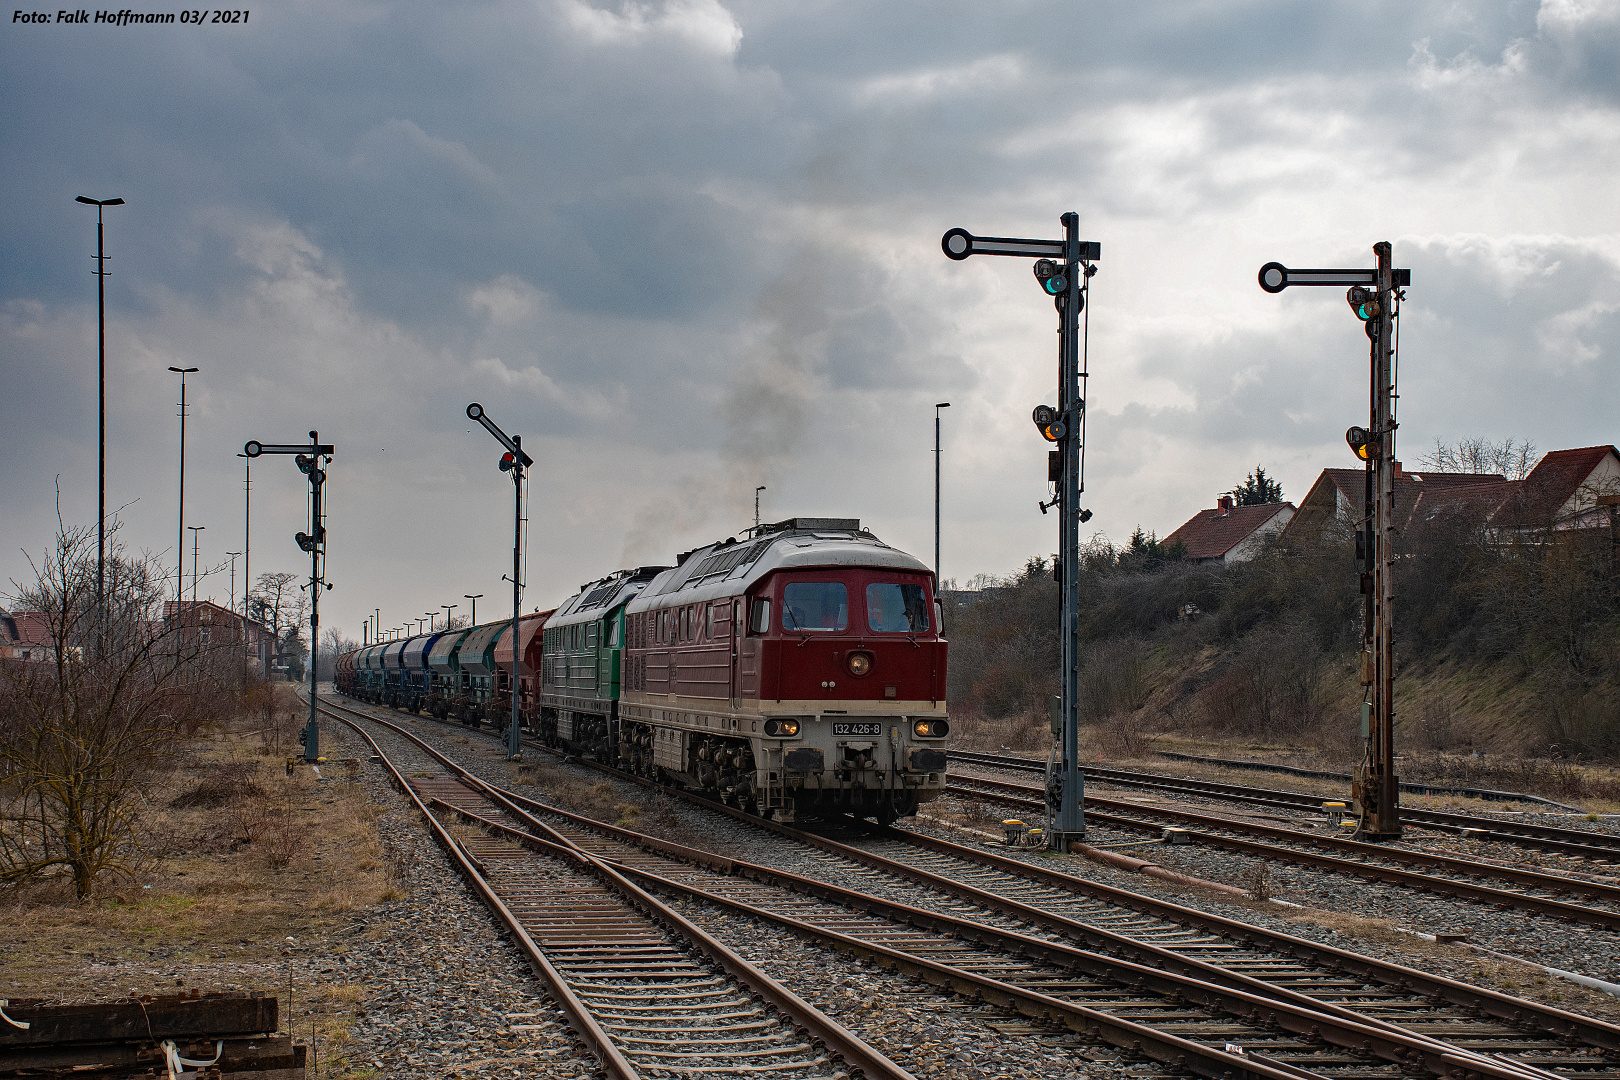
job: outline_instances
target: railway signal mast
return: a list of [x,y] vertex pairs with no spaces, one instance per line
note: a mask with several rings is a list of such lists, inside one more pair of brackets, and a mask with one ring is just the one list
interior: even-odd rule
[[520,667],[522,660],[519,641],[519,624],[521,604],[521,551],[523,508],[523,471],[534,462],[521,448],[521,437],[508,435],[486,415],[481,404],[473,403],[467,406],[465,415],[479,423],[507,449],[499,464],[501,470],[511,472],[514,483],[515,510],[514,523],[513,569],[510,579],[513,586],[513,612],[511,626],[512,671],[510,684],[511,704],[511,719],[506,732],[507,749],[510,759],[519,757],[522,749],[521,738],[519,692]]
[[311,577],[309,586],[311,602],[310,677],[310,715],[302,737],[305,761],[313,762],[319,759],[319,733],[317,719],[316,679],[318,674],[319,639],[318,603],[323,589],[330,590],[332,586],[324,580],[323,560],[326,553],[326,531],[324,523],[323,487],[326,476],[323,466],[335,456],[334,444],[319,444],[318,431],[311,430],[309,444],[273,445],[251,440],[244,444],[244,455],[250,459],[263,455],[293,455],[298,468],[308,477],[311,492],[310,533],[298,532],[295,537],[299,547],[311,555]]
[[1399,782],[1394,770],[1393,724],[1392,563],[1393,553],[1395,454],[1395,330],[1398,307],[1410,282],[1410,270],[1392,268],[1392,244],[1383,241],[1373,246],[1378,266],[1374,269],[1290,269],[1277,262],[1266,263],[1259,271],[1259,286],[1269,293],[1278,293],[1292,286],[1348,286],[1347,302],[1363,324],[1370,343],[1370,427],[1350,427],[1345,438],[1356,455],[1366,463],[1363,513],[1356,532],[1361,588],[1364,598],[1364,633],[1359,678],[1364,687],[1361,733],[1367,749],[1352,776],[1352,797],[1360,817],[1359,838],[1376,841],[1399,839],[1402,834],[1398,804]]
[[959,228],[944,233],[941,243],[945,256],[958,262],[974,255],[1034,257],[1034,273],[1044,292],[1052,297],[1059,316],[1058,373],[1059,405],[1037,407],[1035,421],[1043,436],[1057,445],[1049,460],[1048,475],[1059,486],[1054,501],[1060,509],[1060,552],[1058,561],[1062,672],[1060,705],[1062,757],[1061,766],[1048,785],[1047,801],[1055,819],[1047,837],[1050,848],[1064,852],[1069,842],[1085,837],[1083,777],[1079,766],[1078,733],[1079,604],[1078,576],[1080,524],[1092,515],[1081,510],[1084,411],[1081,318],[1090,277],[1097,271],[1093,263],[1100,258],[1100,243],[1078,239],[1078,213],[1063,213],[1064,239],[1054,240],[978,237]]

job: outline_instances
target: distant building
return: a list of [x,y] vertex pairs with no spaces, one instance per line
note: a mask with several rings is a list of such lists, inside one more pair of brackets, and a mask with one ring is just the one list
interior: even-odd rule
[[[1409,473],[1396,461],[1394,483],[1396,528],[1403,528],[1414,518],[1470,502],[1478,504],[1484,516],[1494,511],[1510,493],[1515,483],[1498,474],[1427,472]],[[1288,545],[1319,539],[1336,523],[1346,529],[1354,529],[1364,516],[1366,477],[1364,468],[1324,469],[1301,502],[1298,512],[1280,539]]]
[[1233,563],[1245,561],[1256,556],[1267,538],[1281,532],[1295,516],[1296,509],[1291,502],[1235,506],[1232,496],[1222,495],[1213,509],[1202,510],[1160,542],[1165,549],[1179,544],[1185,547],[1189,561]]
[[1604,497],[1620,494],[1620,452],[1611,444],[1548,452],[1525,479],[1513,487],[1492,514],[1488,525],[1495,536],[1503,538],[1515,533],[1549,529],[1559,531],[1610,527],[1607,507],[1598,501]]
[[[1467,511],[1485,524],[1489,538],[1503,540],[1526,533],[1608,527],[1607,507],[1598,502],[1604,496],[1620,494],[1620,452],[1611,445],[1548,452],[1523,480],[1510,480],[1499,474],[1408,472],[1395,462],[1395,526],[1399,530],[1442,513]],[[1353,530],[1364,517],[1365,469],[1323,469],[1280,539],[1289,545],[1319,538],[1335,524]]]
[[0,659],[34,662],[49,662],[55,659],[55,649],[44,615],[37,612],[6,612],[0,609]]
[[163,614],[165,626],[174,633],[179,647],[190,651],[218,653],[228,649],[238,654],[244,664],[251,662],[257,671],[266,672],[275,643],[270,631],[261,623],[209,601],[165,601]]

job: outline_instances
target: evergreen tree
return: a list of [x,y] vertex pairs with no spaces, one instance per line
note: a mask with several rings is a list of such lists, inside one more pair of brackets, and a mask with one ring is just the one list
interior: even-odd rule
[[1262,467],[1258,465],[1244,482],[1227,493],[1232,497],[1236,506],[1262,505],[1283,502],[1283,493],[1280,483],[1267,475]]

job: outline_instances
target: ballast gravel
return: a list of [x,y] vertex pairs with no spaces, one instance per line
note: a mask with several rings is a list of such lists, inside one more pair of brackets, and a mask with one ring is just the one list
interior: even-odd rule
[[[1296,867],[1285,869],[1219,851],[1178,846],[1131,852],[1194,876],[1246,888],[1261,879],[1272,894],[1302,907],[1245,901],[1204,890],[1177,886],[1073,857],[1043,858],[1041,863],[1077,876],[1554,1005],[1620,1023],[1620,1002],[1529,968],[1453,945],[1427,942],[1394,929],[1469,933],[1471,941],[1506,953],[1620,982],[1618,935],[1512,911],[1502,911]],[[973,1005],[896,974],[870,968],[760,927],[687,905],[689,916],[919,1076],[978,1079],[1154,1074],[1159,1068],[1027,1023],[1002,1010]],[[434,879],[433,901],[413,890],[410,917],[436,929],[446,921],[472,927],[505,980],[503,992],[527,990],[514,1004],[476,1015],[492,1017],[530,1013],[548,1022],[511,1023],[504,1029],[538,1045],[524,1045],[521,1060],[557,1062],[547,1076],[590,1075],[593,1065],[573,1042],[537,981],[480,906],[471,900],[419,822],[373,763],[365,772],[379,804],[397,807],[378,825],[412,855],[419,874]],[[634,826],[729,855],[928,907],[939,904],[936,896],[700,808],[673,801],[657,826],[645,821]],[[513,776],[492,741],[396,713],[387,716],[472,772],[508,787]],[[646,792],[581,766],[547,761],[591,785],[607,782],[624,802],[647,802]],[[514,1060],[511,1041],[492,1028],[487,1034],[459,1033],[490,1062]],[[400,739],[373,733],[406,771],[438,772],[437,767]],[[983,839],[918,818],[903,825],[969,846],[989,846]],[[367,1031],[358,1023],[350,1038],[357,1049],[366,1038],[381,1046],[412,1024],[389,1016],[393,1026]],[[391,961],[403,980],[422,976],[423,956],[406,949]],[[406,1067],[429,1069],[421,1073],[387,1071],[387,1075],[448,1075],[443,1054],[430,1060],[421,1051]],[[1135,841],[1136,836],[1093,829],[1093,843]],[[451,961],[446,979],[465,978],[465,964]],[[488,993],[463,990],[461,1000],[489,1003]],[[460,911],[456,919],[442,919],[445,910]],[[564,1061],[583,1071],[560,1071]],[[545,801],[546,791],[524,792]]]
[[[349,956],[347,978],[375,986],[343,1052],[351,1068],[371,1067],[390,1077],[498,1076],[586,1077],[601,1074],[560,1021],[560,1011],[491,917],[473,900],[441,851],[360,740],[342,726],[327,721],[322,738],[346,741],[344,752],[360,758],[369,794],[387,810],[377,821],[390,850],[397,852],[411,899],[372,910]],[[771,928],[735,920],[698,904],[680,903],[684,914],[918,1077],[944,1080],[1091,1080],[1104,1077],[1162,1075],[1156,1064],[1050,1027],[1032,1024],[1005,1009],[966,1002],[912,980],[800,942]],[[678,807],[686,837],[756,855],[762,838],[757,829],[690,807]],[[507,782],[503,762],[450,739],[435,739],[429,725],[390,718],[493,782]],[[393,735],[371,732],[405,774],[438,772],[437,765]],[[774,838],[763,838],[796,855],[803,871],[816,869],[802,848]],[[726,844],[714,844],[716,830],[726,834]]]
[[[345,981],[368,988],[345,1040],[318,1040],[319,1057],[341,1056],[351,1071],[408,1080],[416,1078],[534,1076],[581,1078],[601,1075],[594,1060],[574,1039],[560,1018],[560,1009],[486,909],[473,898],[413,809],[373,761],[370,749],[340,725],[328,723],[323,735],[339,752],[360,758],[368,796],[383,809],[376,823],[407,898],[367,909],[351,928],[340,970]],[[318,969],[333,967],[331,956],[297,956],[294,961]]]

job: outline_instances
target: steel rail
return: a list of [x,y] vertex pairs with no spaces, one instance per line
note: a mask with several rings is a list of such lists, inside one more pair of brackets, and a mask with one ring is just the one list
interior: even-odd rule
[[[1287,991],[1289,1001],[1275,988],[1251,979],[1259,992],[1247,992],[966,920],[900,904],[755,865],[724,859],[738,876],[769,880],[780,887],[795,877],[800,890],[912,925],[946,931],[1069,970],[1080,970],[1125,986],[1191,1002],[1353,1051],[1366,1052],[1408,1068],[1421,1063],[1437,1076],[1446,1076],[1456,1067],[1505,1080],[1545,1080],[1538,1073],[1510,1059],[1499,1060],[1338,1008]],[[1142,1025],[996,979],[777,912],[633,865],[615,863],[627,874],[664,890],[788,928],[801,936],[895,970],[993,1000],[1038,1019],[1051,1019],[1056,1011],[1069,1029],[1096,1034],[1098,1024],[1113,1028],[1115,1045],[1130,1047],[1141,1035]],[[442,808],[507,839],[551,849],[550,841],[440,801]],[[1158,1039],[1174,1039],[1155,1060],[1184,1066],[1182,1039],[1155,1032]],[[1204,1049],[1220,1064],[1229,1055]],[[544,825],[528,814],[529,823]]]
[[560,1004],[572,1028],[612,1080],[640,1080],[640,1074],[621,1052],[523,926],[486,880],[481,868],[429,810],[392,761],[359,725],[323,707],[321,711],[348,725],[369,744],[395,783],[419,810],[435,838],[446,851],[478,896],[509,932],[547,988]]
[[[1420,1057],[1440,1073],[1460,1056],[1480,1059],[1487,1073],[1501,1064],[1485,1056],[1368,1015],[1153,945],[1140,942],[980,889],[911,868],[904,876],[923,885],[938,888],[1008,916],[1097,944],[1108,956],[951,915],[888,900],[777,869],[722,856],[604,823],[510,792],[502,792],[507,802],[525,805],[672,861],[695,864],[714,874],[745,879],[875,914],[891,921],[994,946],[1017,956],[1034,958],[1168,996],[1178,996],[1238,1015],[1251,1015],[1263,1002],[1274,1001],[1294,1010],[1295,1024],[1275,1020],[1294,1032],[1322,1038],[1323,1023],[1337,1037],[1324,1039],[1349,1050],[1366,1050],[1369,1044],[1366,1028],[1384,1032],[1384,1039],[1371,1042],[1380,1058],[1409,1065]],[[512,828],[442,802],[464,818],[501,831]],[[713,896],[683,882],[671,886],[708,900]],[[554,831],[526,813],[519,820]],[[643,868],[624,866],[627,873],[642,874]],[[1136,960],[1121,959],[1119,953],[1131,953]]]
[[[1314,846],[1371,859],[1385,859],[1412,867],[1426,867],[1469,876],[1489,876],[1558,893],[1583,894],[1589,898],[1620,902],[1620,889],[1598,883],[1337,838],[1315,836],[1293,830],[1167,808],[1143,806],[1088,795],[1088,814],[1096,822],[1121,828],[1154,831],[1160,826],[1099,808],[1155,816],[1169,821],[1244,832],[1274,840]],[[1446,896],[1511,907],[1620,931],[1620,911],[1612,911],[1430,875],[1418,870],[1389,867],[1205,831],[1189,830],[1191,838],[1200,843],[1276,862],[1308,865],[1371,880],[1401,885]],[[960,796],[987,798],[1028,810],[1045,809],[1039,789],[1001,781],[977,780],[948,782],[946,792]]]
[[[626,866],[624,870],[653,879],[671,889],[698,894],[707,901],[783,925],[813,939],[821,939],[890,967],[1015,1010],[1034,1019],[1057,1020],[1074,1032],[1107,1039],[1110,1043],[1176,1067],[1187,1068],[1211,1080],[1248,1076],[1261,1080],[1298,1080],[1302,1076],[1321,1076],[1304,1069],[1258,1064],[1246,1055],[1228,1053],[1118,1017],[1017,986],[803,922]],[[1401,1046],[1399,1053],[1389,1051],[1394,1044],[1387,1032],[1334,1018],[1315,1010],[1295,1008],[1267,997],[1243,994],[1256,1021],[1280,1024],[1279,1009],[1288,1017],[1290,1029],[1311,1035],[1325,1022],[1334,1030],[1351,1030],[1360,1040],[1348,1045],[1385,1050],[1386,1061],[1405,1062],[1413,1055],[1442,1063],[1437,1075],[1446,1076],[1447,1055],[1460,1058],[1450,1067],[1462,1067],[1503,1080],[1533,1080],[1522,1068],[1494,1067],[1447,1045],[1440,1049]],[[481,826],[550,854],[601,863],[604,869],[613,869],[516,806],[513,800],[416,736],[381,718],[365,717],[412,741],[484,797],[494,796],[529,823],[552,834],[551,840],[478,817]],[[1181,979],[1180,992],[1197,996],[1196,980]],[[360,726],[328,709],[328,714],[360,732]],[[1142,967],[1139,979],[1165,977]],[[477,817],[441,801],[440,805],[469,817]],[[657,902],[637,888],[649,905]],[[658,906],[687,922],[665,905]],[[1210,986],[1229,995],[1237,992]]]
[[[673,928],[713,962],[776,1009],[785,1019],[805,1031],[809,1037],[872,1080],[916,1080],[911,1074],[714,937],[628,879],[618,867],[578,847],[571,841],[531,818],[534,823],[552,834],[553,840],[545,841],[549,853],[597,874],[630,903],[655,920]],[[478,793],[513,812],[529,818],[505,794],[408,731],[375,716],[365,718],[414,743]],[[359,725],[324,706],[326,713],[364,735]],[[366,736],[375,750],[377,745]]]
[[[1399,811],[1404,822],[1458,835],[1468,830],[1484,832],[1486,839],[1549,852],[1612,861],[1620,860],[1620,836],[1528,822],[1513,822],[1421,807],[1402,806]],[[1306,809],[1320,811],[1326,798],[1308,793],[1093,766],[1083,768],[1087,776],[1111,784],[1167,789],[1188,793],[1207,794],[1224,799],[1273,806],[1279,809]],[[951,757],[966,763],[1011,770],[1044,773],[1044,763],[1021,758],[977,752],[951,750]]]
[[[1556,1037],[1611,1052],[1620,1052],[1620,1027],[1550,1006],[1230,918],[976,848],[968,847],[920,833],[849,819],[869,834],[1122,908],[1278,954],[1324,970],[1347,974],[1362,980],[1428,996],[1511,1025],[1530,1027]],[[623,780],[658,791],[874,869],[915,874],[919,883],[937,878],[937,887],[970,901],[982,890],[837,841],[798,830],[674,788],[665,788],[621,770],[593,763],[594,768]],[[1063,916],[1033,908],[1048,919],[1063,920]],[[1080,922],[1093,935],[1109,933]],[[1143,948],[1142,943],[1126,938],[1129,948]],[[357,716],[376,719],[351,709]]]

